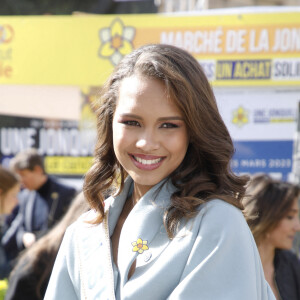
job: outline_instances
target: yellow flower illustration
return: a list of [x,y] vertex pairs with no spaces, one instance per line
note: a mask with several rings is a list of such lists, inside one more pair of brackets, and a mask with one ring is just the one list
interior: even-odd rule
[[236,126],[241,127],[245,124],[249,122],[248,117],[248,113],[243,107],[239,107],[238,109],[233,112],[233,116],[232,123],[238,125]]
[[148,241],[147,240],[143,241],[140,237],[136,242],[132,242],[133,249],[131,250],[134,252],[139,252],[137,253],[142,254],[144,251],[149,249],[147,245]]
[[130,26],[124,26],[123,22],[118,18],[112,22],[110,27],[99,29],[99,37],[102,44],[101,45],[99,51],[99,56],[105,58],[109,59],[114,66],[117,65],[122,58],[133,50],[133,46],[132,44],[135,34],[135,28]]

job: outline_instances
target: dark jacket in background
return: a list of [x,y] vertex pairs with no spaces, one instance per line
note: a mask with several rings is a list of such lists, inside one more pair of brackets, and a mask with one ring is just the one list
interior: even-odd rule
[[274,263],[275,265],[275,278],[278,288],[282,300],[300,300],[300,262],[297,256],[293,252],[286,250],[276,250]]
[[[8,278],[9,274],[13,267],[14,263],[14,261],[10,260],[7,256],[6,252],[2,244],[0,242],[0,280],[2,280],[6,278]],[[1,240],[5,232],[6,232],[17,215],[19,210],[19,205],[18,205],[13,209],[12,213],[2,218],[0,226],[0,240]]]
[[24,247],[22,240],[24,232],[31,232],[35,234],[38,239],[45,234],[64,214],[75,196],[76,190],[72,187],[67,186],[59,182],[53,177],[49,177],[45,184],[38,191],[32,191],[25,189],[19,193],[19,211],[8,230],[5,233],[2,238],[1,243],[7,255],[9,260],[14,259]]

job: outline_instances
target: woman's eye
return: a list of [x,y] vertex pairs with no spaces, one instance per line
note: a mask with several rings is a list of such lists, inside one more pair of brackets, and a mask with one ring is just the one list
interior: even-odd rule
[[126,125],[131,126],[140,126],[138,122],[136,121],[128,120],[130,121],[126,121],[122,122]]
[[177,124],[171,123],[163,123],[161,126],[161,128],[176,128],[179,126]]

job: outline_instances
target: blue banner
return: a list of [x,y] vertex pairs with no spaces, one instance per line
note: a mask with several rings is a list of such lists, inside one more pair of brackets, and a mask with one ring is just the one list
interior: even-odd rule
[[251,174],[258,173],[270,173],[275,174],[279,177],[284,180],[288,180],[288,176],[292,171],[292,163],[293,145],[293,141],[235,141],[234,144],[236,151],[232,161],[232,167],[235,173],[247,173]]

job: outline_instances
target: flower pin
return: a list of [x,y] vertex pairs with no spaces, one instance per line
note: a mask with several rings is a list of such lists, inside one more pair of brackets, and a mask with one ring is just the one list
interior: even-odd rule
[[148,241],[146,240],[143,241],[140,237],[138,240],[131,243],[133,247],[132,251],[135,252],[139,252],[137,253],[142,254],[144,251],[149,249],[147,245]]

